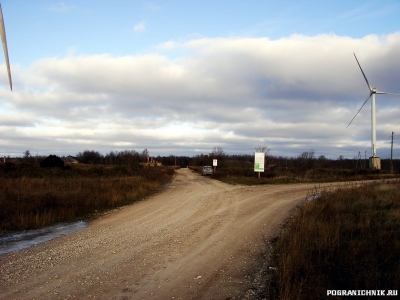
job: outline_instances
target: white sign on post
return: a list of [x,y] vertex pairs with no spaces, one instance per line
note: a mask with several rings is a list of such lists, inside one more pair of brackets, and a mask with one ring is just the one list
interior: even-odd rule
[[213,162],[214,172],[216,172],[217,163],[217,159],[213,159]]
[[265,153],[263,152],[255,152],[254,170],[254,172],[264,172],[265,157]]

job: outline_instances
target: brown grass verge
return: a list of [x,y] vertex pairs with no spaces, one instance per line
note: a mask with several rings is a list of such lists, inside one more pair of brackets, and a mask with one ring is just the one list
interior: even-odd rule
[[[327,297],[327,290],[382,290],[397,289],[400,277],[400,181],[392,183],[376,183],[353,188],[344,188],[332,193],[327,193],[299,208],[287,225],[283,233],[278,239],[274,248],[273,263],[276,269],[272,279],[268,286],[269,299],[323,299]],[[336,299],[343,297],[330,297]]]
[[165,168],[146,168],[134,169],[122,166],[111,168],[96,167],[90,168],[75,167],[75,169],[61,170],[46,170],[34,169],[34,176],[22,176],[23,172],[0,177],[0,234],[8,231],[23,230],[43,227],[60,222],[66,222],[87,217],[95,213],[132,203],[143,198],[149,194],[156,191],[172,178],[173,170]]

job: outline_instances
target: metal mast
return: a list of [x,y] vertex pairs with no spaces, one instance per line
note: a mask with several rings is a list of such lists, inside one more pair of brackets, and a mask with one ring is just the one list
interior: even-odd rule
[[376,157],[376,112],[375,114],[376,108],[376,88],[373,88],[372,91],[371,112],[371,136],[372,148],[372,152],[371,156],[374,157]]

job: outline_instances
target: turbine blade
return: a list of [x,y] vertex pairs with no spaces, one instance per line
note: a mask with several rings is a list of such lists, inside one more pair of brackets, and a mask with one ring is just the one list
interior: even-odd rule
[[400,96],[400,94],[394,93],[390,93],[386,92],[376,91],[376,94],[385,94],[392,95],[396,95]]
[[371,93],[372,93],[372,89],[369,83],[365,74],[362,69],[360,64],[354,52],[353,53],[357,62],[362,73],[364,77],[368,87]]
[[372,91],[370,94],[363,104],[352,119],[346,127],[347,129],[349,126],[353,121],[364,106],[371,97],[373,93]]
[[10,66],[8,52],[6,36],[4,22],[1,6],[1,3],[0,5],[0,33],[3,47],[6,64],[7,68],[9,84],[12,92],[12,83]]

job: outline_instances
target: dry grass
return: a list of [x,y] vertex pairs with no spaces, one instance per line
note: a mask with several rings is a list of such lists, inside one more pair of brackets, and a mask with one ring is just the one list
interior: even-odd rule
[[6,176],[0,177],[0,233],[12,230],[23,230],[42,227],[59,222],[64,222],[86,217],[94,213],[128,204],[141,199],[150,193],[155,191],[172,178],[173,170],[162,168],[133,168],[120,167],[108,168],[96,167],[90,168],[75,167],[75,169],[61,170],[42,170],[38,168],[29,167],[30,172],[25,172],[28,176],[23,176],[23,172],[19,170]]
[[392,183],[366,185],[362,187],[342,189],[334,193],[330,193],[299,208],[276,243],[273,261],[276,267],[276,273],[269,286],[270,299],[325,299],[327,290],[346,290],[397,289],[400,277],[400,182]]

